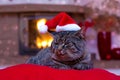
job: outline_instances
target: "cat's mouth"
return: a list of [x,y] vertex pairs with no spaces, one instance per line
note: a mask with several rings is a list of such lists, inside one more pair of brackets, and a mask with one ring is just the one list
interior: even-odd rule
[[63,52],[65,53],[60,52],[56,52],[56,54],[53,54],[51,55],[52,57],[53,58],[60,61],[71,61],[75,60],[79,58],[81,58],[85,55],[84,54],[76,52],[72,53],[68,52],[67,53]]

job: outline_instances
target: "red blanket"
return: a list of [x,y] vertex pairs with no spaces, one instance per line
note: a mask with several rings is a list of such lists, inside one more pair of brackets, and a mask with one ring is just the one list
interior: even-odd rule
[[42,66],[27,64],[22,64],[14,66],[13,66],[3,69],[0,70],[0,80],[120,80],[120,76],[114,74],[102,69],[98,69],[84,70],[62,70],[50,68],[51,67]]

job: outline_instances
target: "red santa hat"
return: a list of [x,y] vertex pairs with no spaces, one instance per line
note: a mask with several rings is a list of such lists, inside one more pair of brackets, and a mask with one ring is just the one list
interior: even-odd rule
[[79,25],[77,25],[75,21],[68,15],[64,12],[62,12],[57,15],[52,19],[46,22],[45,25],[43,25],[39,26],[39,31],[42,33],[44,33],[48,31],[49,30],[53,30],[54,28],[56,32],[63,31],[76,31],[81,29]]

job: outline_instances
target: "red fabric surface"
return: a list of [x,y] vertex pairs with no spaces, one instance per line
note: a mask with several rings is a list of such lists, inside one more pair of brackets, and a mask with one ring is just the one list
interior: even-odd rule
[[41,66],[28,64],[22,64],[14,66],[13,66],[3,69],[0,70],[0,80],[120,80],[120,76],[118,76],[114,74],[109,72],[102,69],[97,69],[85,70],[81,71],[83,70],[61,70],[50,68],[45,66]]

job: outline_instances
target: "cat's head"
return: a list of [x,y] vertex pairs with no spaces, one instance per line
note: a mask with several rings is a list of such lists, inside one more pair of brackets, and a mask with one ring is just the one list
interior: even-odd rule
[[51,46],[52,56],[53,59],[60,61],[71,61],[76,59],[81,58],[84,56],[85,52],[85,44],[86,44],[84,35],[81,30],[77,31],[70,31],[56,32],[54,39]]

